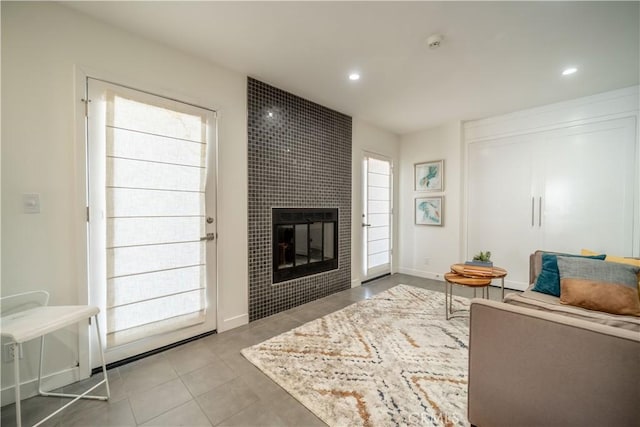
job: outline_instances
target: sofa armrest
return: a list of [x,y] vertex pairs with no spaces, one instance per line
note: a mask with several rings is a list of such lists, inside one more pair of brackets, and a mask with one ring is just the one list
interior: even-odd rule
[[636,426],[640,417],[638,406],[640,399],[640,337],[637,333],[617,328],[498,302],[475,299],[471,304],[469,358],[468,417],[472,424],[478,426],[574,426],[597,425]]

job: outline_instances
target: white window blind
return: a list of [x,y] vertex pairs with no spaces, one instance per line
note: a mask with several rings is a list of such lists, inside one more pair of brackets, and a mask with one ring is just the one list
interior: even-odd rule
[[190,105],[182,111],[178,108],[167,108],[162,101],[149,102],[150,95],[145,94],[144,101],[108,91],[106,115],[106,196],[107,345],[113,347],[153,335],[193,325],[204,321],[206,307],[205,244],[200,237],[205,235],[205,202],[207,123],[205,111],[199,116]]

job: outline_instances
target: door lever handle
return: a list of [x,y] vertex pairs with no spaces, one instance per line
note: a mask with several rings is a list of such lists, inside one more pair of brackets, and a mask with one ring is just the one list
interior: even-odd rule
[[208,241],[215,240],[216,236],[216,233],[207,233],[207,235],[203,237],[200,237],[200,241]]
[[533,196],[531,199],[531,227],[534,227],[534,219],[535,203],[535,199]]
[[362,223],[362,227],[369,227],[372,225],[370,224]]
[[539,197],[539,207],[538,211],[539,227],[541,227],[542,223],[542,197]]

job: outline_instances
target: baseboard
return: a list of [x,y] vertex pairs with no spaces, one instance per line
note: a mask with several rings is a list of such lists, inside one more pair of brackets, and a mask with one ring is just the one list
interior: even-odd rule
[[444,281],[444,274],[440,272],[432,272],[404,267],[400,267],[398,270],[399,273],[411,275],[426,278],[440,281]]
[[[42,388],[46,391],[50,391],[67,385],[79,381],[80,379],[79,367],[73,367],[54,373],[43,376],[42,381]],[[21,393],[21,400],[38,395],[38,379],[36,378],[30,380],[21,382],[20,395]],[[4,406],[15,402],[14,385],[1,389],[0,400],[1,398],[1,405]]]
[[[399,273],[425,278],[436,280],[444,282],[444,274],[415,269],[410,268],[400,267],[398,270]],[[528,285],[516,282],[505,280],[505,289],[523,291],[528,287]],[[500,280],[495,278],[490,286],[500,288]]]
[[249,317],[248,313],[246,314],[239,315],[227,319],[223,319],[220,323],[217,328],[218,333],[219,333],[239,327],[249,323]]
[[351,282],[351,288],[361,287],[361,280],[359,279],[353,279]]

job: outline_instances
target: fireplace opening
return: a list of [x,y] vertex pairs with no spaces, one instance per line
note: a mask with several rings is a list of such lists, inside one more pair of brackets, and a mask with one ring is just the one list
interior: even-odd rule
[[273,284],[338,268],[338,208],[272,208],[273,234]]

